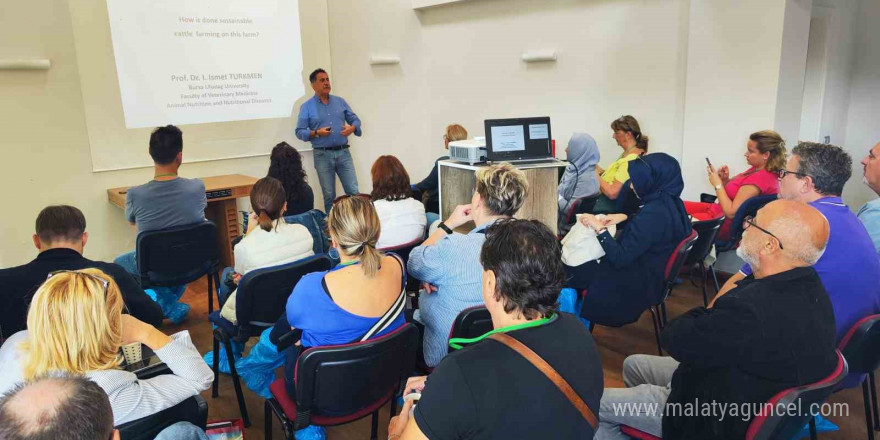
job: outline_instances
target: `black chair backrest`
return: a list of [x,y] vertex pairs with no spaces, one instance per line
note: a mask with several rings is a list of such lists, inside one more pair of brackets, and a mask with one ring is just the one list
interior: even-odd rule
[[852,326],[839,343],[839,348],[847,362],[850,372],[863,374],[871,372],[880,367],[880,314],[876,314],[865,317]]
[[420,245],[424,242],[424,238],[418,238],[416,240],[396,246],[385,248],[379,249],[380,251],[385,252],[391,252],[396,254],[401,258],[403,262],[405,267],[408,262],[408,258],[412,250],[416,247]]
[[390,333],[367,341],[337,346],[307,348],[298,358],[295,372],[296,386],[297,420],[310,415],[341,416],[353,414],[385,398],[390,398],[414,371],[419,335],[418,329],[408,323]]
[[478,337],[494,329],[488,309],[484,306],[476,306],[464,310],[458,314],[452,326],[450,333],[449,338],[464,338],[468,339]]
[[767,204],[777,199],[776,193],[771,195],[759,195],[751,198],[742,203],[733,218],[730,229],[730,241],[738,243],[741,238],[743,231],[742,227],[745,217],[756,215],[757,211]]
[[173,286],[182,285],[194,281],[208,273],[219,269],[220,262],[216,234],[216,225],[212,222],[206,221],[195,224],[151,231],[145,231],[138,234],[136,242],[138,268],[141,275],[142,284],[145,288],[151,286]]
[[202,396],[195,395],[178,404],[154,414],[115,427],[119,430],[121,440],[152,440],[164,429],[178,422],[189,422],[203,430],[206,428],[208,413],[208,404]]
[[328,254],[319,254],[281,265],[253,270],[244,275],[239,284],[236,295],[236,315],[241,328],[241,323],[263,328],[274,325],[281,315],[285,312],[287,301],[295,286],[304,275],[314,272],[329,270],[332,266],[332,262]]
[[[760,409],[767,414],[760,414],[752,419],[746,434],[746,440],[763,440],[792,439],[805,425],[811,417],[810,411],[818,411],[820,406],[833,392],[848,373],[847,362],[838,350],[836,351],[838,360],[837,366],[831,374],[818,382],[781,391],[774,396]],[[800,414],[789,414],[789,408],[800,408]]]
[[692,226],[694,230],[698,233],[698,238],[684,263],[687,266],[705,260],[714,245],[715,239],[725,219],[724,215],[714,219],[694,222]]

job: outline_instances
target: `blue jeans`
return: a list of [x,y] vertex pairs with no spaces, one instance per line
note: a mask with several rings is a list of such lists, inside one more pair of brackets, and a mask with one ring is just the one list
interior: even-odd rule
[[318,148],[314,148],[313,152],[314,164],[322,191],[322,195],[324,201],[325,213],[329,213],[332,203],[336,197],[335,176],[338,175],[341,183],[346,194],[353,195],[358,194],[358,186],[356,173],[352,158],[349,149],[334,151],[325,150]]
[[125,253],[117,257],[114,261],[114,263],[120,266],[133,276],[139,285],[141,282],[141,278],[140,273],[137,266],[137,260],[136,251],[130,251],[132,252]]
[[208,438],[204,431],[189,422],[178,422],[161,431],[155,439],[156,440],[207,440]]

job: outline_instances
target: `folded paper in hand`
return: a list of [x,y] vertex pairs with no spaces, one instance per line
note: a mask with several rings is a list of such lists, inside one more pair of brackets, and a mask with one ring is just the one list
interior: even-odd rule
[[[568,233],[561,242],[563,246],[562,251],[562,261],[569,266],[579,266],[587,262],[599,259],[605,255],[604,250],[598,240],[597,235],[593,229],[585,226],[580,221],[581,213],[577,220]],[[607,229],[610,235],[614,236],[616,232],[616,225],[609,225]],[[601,220],[605,217],[604,213],[596,216],[597,219]]]

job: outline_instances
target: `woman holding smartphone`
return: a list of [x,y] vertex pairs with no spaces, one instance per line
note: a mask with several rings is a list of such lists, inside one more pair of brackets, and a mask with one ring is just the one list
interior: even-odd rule
[[718,235],[718,239],[728,239],[730,235],[730,224],[738,209],[746,200],[759,195],[777,194],[778,187],[777,171],[785,167],[786,155],[785,142],[777,132],[770,130],[764,130],[751,134],[747,143],[747,149],[744,156],[750,168],[732,178],[726,165],[716,170],[707,157],[707,169],[709,182],[714,188],[717,199],[717,203],[684,202],[687,213],[695,219],[700,221],[713,219],[723,215],[726,219]]

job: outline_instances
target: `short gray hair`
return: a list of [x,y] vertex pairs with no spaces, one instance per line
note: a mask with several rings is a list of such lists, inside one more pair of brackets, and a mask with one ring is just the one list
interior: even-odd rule
[[524,173],[509,163],[503,162],[478,169],[476,176],[476,186],[475,190],[480,196],[491,214],[512,217],[522,206],[528,193],[528,182]]
[[810,266],[814,265],[821,257],[824,253],[826,246],[819,248],[813,245],[811,237],[813,234],[808,225],[802,218],[800,214],[787,211],[784,215],[780,216],[768,224],[768,230],[772,231],[778,238],[784,247],[783,252],[787,252],[793,259],[804,263]]
[[852,160],[850,155],[840,147],[828,144],[809,142],[801,142],[792,150],[792,154],[799,157],[799,167],[798,172],[811,176],[816,192],[825,195],[838,196],[842,194],[845,184],[852,175]]

